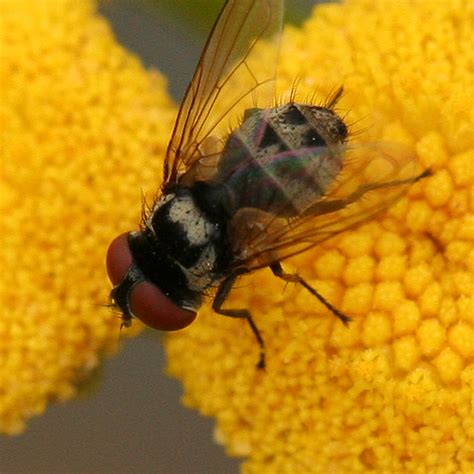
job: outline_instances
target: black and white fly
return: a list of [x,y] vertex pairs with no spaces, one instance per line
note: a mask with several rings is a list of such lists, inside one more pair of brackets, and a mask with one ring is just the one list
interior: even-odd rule
[[[410,185],[429,174],[429,170],[417,174],[415,156],[403,147],[384,143],[354,146],[347,144],[348,128],[333,109],[343,90],[339,90],[322,106],[291,102],[274,106],[272,95],[283,11],[283,0],[227,0],[210,35],[180,108],[164,161],[164,178],[160,195],[149,209],[145,208],[143,221],[139,230],[120,235],[110,245],[107,256],[107,270],[113,285],[111,300],[122,311],[122,326],[129,326],[134,316],[151,327],[163,330],[176,330],[187,326],[193,321],[205,295],[213,294],[213,308],[216,313],[247,320],[260,346],[259,368],[265,365],[264,341],[248,310],[224,308],[225,301],[238,277],[267,266],[282,280],[301,284],[344,323],[350,320],[298,275],[285,273],[280,261],[306,250],[329,238],[363,222],[384,210],[406,192]],[[241,122],[231,131],[232,124]]]

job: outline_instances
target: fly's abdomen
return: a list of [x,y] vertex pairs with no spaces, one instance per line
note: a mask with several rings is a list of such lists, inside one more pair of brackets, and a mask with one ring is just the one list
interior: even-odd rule
[[218,179],[232,191],[235,208],[252,207],[284,217],[296,216],[308,209],[324,195],[342,168],[342,155],[339,151],[347,136],[347,130],[343,122],[332,110],[320,107],[305,106],[298,104],[289,104],[271,109],[253,109],[247,112],[241,126],[231,134],[219,164]]

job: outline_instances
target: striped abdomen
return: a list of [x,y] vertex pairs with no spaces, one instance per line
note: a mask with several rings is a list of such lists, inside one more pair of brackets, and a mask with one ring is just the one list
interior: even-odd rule
[[246,112],[242,125],[231,134],[226,144],[219,166],[218,180],[226,185],[233,195],[235,208],[250,207],[261,209],[274,214],[288,217],[297,215],[305,211],[325,194],[342,167],[342,155],[337,151],[344,143],[347,136],[347,128],[341,120],[331,109],[297,104],[288,104],[270,109],[252,109]]

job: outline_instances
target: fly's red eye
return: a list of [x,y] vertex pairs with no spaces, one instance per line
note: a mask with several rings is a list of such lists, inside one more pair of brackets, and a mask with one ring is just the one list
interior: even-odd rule
[[158,287],[149,282],[145,281],[139,283],[132,289],[130,297],[130,306],[133,314],[142,321],[146,325],[155,329],[169,331],[182,329],[192,323],[196,317],[196,313],[179,307],[175,304],[160,291]]
[[114,286],[120,283],[133,263],[133,259],[128,244],[128,233],[124,233],[115,238],[111,243],[107,251],[106,262],[107,273],[111,281]]
[[[155,329],[168,331],[181,329],[192,323],[196,316],[196,312],[183,309],[175,304],[153,284],[147,281],[140,281],[132,287],[127,300],[130,309],[133,315],[142,321],[146,325]],[[129,269],[133,263],[133,258],[128,245],[128,234],[122,234],[112,241],[108,249],[106,261],[107,272],[111,281],[114,285],[119,285],[125,277]],[[121,308],[125,315],[126,313],[126,308]]]

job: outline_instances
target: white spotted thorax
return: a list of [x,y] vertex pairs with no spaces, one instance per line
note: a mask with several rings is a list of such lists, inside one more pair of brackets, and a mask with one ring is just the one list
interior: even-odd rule
[[[345,324],[350,320],[299,276],[285,273],[280,262],[365,221],[383,211],[405,193],[409,186],[430,173],[416,171],[416,157],[411,151],[382,143],[349,147],[347,126],[334,108],[342,94],[342,86],[322,105],[302,103],[292,100],[284,104],[274,105],[273,96],[268,94],[274,84],[284,5],[283,0],[227,0],[208,40],[193,78],[181,105],[164,161],[162,192],[145,215],[140,230],[119,235],[110,245],[107,256],[107,270],[114,286],[111,292],[112,303],[122,311],[122,325],[129,326],[134,316],[155,329],[172,330],[184,328],[194,320],[205,296],[212,296],[212,308],[216,313],[247,321],[260,347],[259,368],[265,365],[264,341],[250,312],[244,308],[227,308],[226,300],[239,276],[267,267],[281,280],[299,283]],[[262,64],[261,47],[265,47],[266,64]],[[241,124],[230,130],[231,123]]]
[[[216,261],[216,254],[213,242],[218,231],[216,227],[199,208],[190,194],[181,194],[177,196],[171,193],[157,202],[153,209],[152,217],[147,220],[147,227],[155,234],[161,228],[163,219],[170,226],[174,227],[180,235],[180,240],[184,243],[182,248],[176,247],[177,251],[173,259],[174,264],[181,269],[186,279],[188,288],[194,292],[201,293],[205,291],[213,281],[213,272]],[[194,252],[196,256],[191,265],[187,266],[188,259],[183,260],[179,257],[187,251]],[[189,309],[197,309],[192,301],[182,302]]]
[[215,231],[215,226],[209,222],[205,215],[199,210],[191,196],[183,196],[178,198],[173,199],[168,212],[168,217],[172,223],[180,224],[190,246],[202,246],[209,243],[210,237]]

